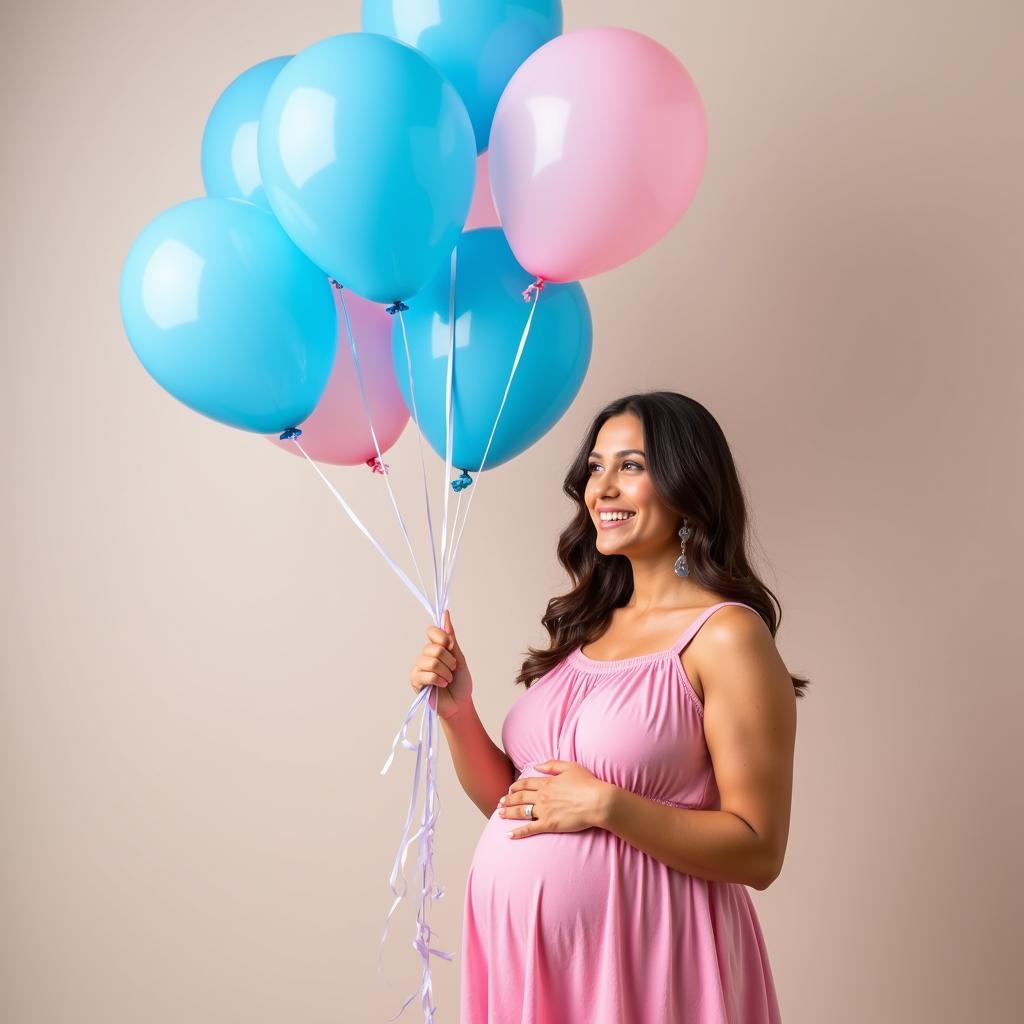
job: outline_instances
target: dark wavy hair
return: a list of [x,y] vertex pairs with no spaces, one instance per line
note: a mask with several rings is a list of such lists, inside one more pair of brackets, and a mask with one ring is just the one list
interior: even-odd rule
[[[751,568],[747,552],[748,517],[745,499],[734,461],[721,426],[704,406],[692,398],[675,392],[658,391],[630,395],[611,402],[596,415],[565,477],[562,489],[578,506],[572,520],[559,537],[556,555],[571,579],[572,590],[550,600],[541,621],[551,638],[547,649],[531,648],[515,681],[528,687],[575,649],[598,639],[610,624],[614,609],[626,605],[633,591],[632,569],[627,556],[601,554],[596,548],[596,530],[584,499],[589,472],[589,457],[601,426],[612,416],[633,412],[642,423],[647,468],[660,499],[681,518],[687,517],[693,530],[686,549],[691,578],[708,589],[755,608],[775,637],[781,620],[781,604]],[[791,675],[798,698],[804,696],[809,680]]]

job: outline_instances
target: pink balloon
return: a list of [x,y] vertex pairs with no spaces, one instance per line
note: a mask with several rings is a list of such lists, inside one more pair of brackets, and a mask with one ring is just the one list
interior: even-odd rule
[[[375,304],[349,290],[333,289],[338,319],[337,347],[332,372],[324,392],[314,411],[300,426],[302,434],[298,442],[314,461],[338,465],[357,465],[377,457],[363,404],[341,303],[342,294],[347,306],[374,429],[383,453],[396,442],[410,417],[394,375],[391,351],[391,319],[383,305]],[[274,434],[265,436],[278,446],[302,457],[294,442]]]
[[559,36],[535,51],[516,71],[499,100],[490,135],[489,167],[493,197],[502,226],[518,262],[532,274],[554,282],[573,281],[599,274],[633,259],[665,235],[681,217],[697,191],[706,159],[708,127],[701,98],[688,72],[671,52],[648,36],[628,29],[603,27],[578,30]]
[[488,170],[488,154],[486,150],[477,157],[475,186],[470,209],[464,229],[466,231],[478,228],[500,226],[500,221],[496,210],[493,201]]

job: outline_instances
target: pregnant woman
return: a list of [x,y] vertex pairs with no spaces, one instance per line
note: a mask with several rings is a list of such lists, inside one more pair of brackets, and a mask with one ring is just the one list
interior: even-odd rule
[[414,689],[437,685],[438,711],[460,783],[488,820],[475,850],[465,893],[460,1024],[769,1024],[782,1020],[765,942],[747,886],[764,891],[781,872],[789,831],[797,697],[808,681],[789,673],[774,643],[778,622],[771,594],[747,561],[747,512],[737,472],[722,429],[703,405],[679,393],[655,392],[623,397],[598,413],[563,483],[577,511],[558,541],[558,558],[570,576],[571,590],[551,600],[542,621],[550,637],[546,649],[531,648],[516,682],[526,687],[504,718],[500,748],[483,728],[472,699],[473,681],[446,611],[444,631],[432,626],[410,678]]

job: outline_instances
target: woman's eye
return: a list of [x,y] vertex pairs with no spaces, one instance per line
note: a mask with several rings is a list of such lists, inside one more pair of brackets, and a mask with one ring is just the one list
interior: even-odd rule
[[591,463],[588,467],[589,472],[593,473],[595,471],[600,467],[597,464]]
[[638,469],[644,468],[639,464],[630,460],[623,463],[623,466],[632,466]]

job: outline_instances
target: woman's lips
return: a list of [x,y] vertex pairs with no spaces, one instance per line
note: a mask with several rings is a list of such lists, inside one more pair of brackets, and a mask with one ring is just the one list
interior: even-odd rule
[[635,514],[625,519],[604,520],[598,519],[598,528],[604,530],[617,528],[632,522],[636,518]]

